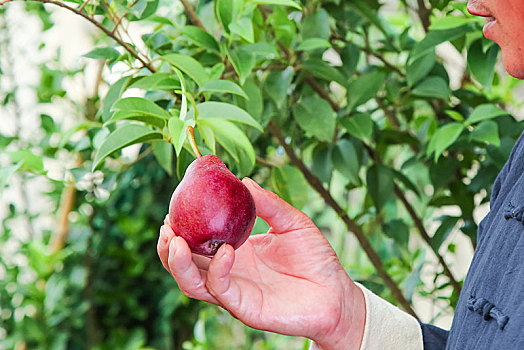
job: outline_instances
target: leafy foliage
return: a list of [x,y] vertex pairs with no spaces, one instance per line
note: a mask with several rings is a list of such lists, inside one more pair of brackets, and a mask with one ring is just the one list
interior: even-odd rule
[[[413,24],[410,10],[402,0],[396,13],[385,9],[380,1],[233,0],[194,1],[194,13],[177,2],[163,3],[156,0],[118,1],[110,2],[63,1],[63,5],[106,28],[96,48],[83,55],[87,59],[100,60],[110,68],[125,67],[103,94],[88,99],[73,128],[63,129],[55,115],[41,115],[43,138],[29,147],[19,136],[0,138],[10,162],[0,170],[0,191],[13,176],[45,177],[53,189],[47,195],[59,210],[69,187],[77,190],[70,212],[78,217],[69,229],[65,248],[50,249],[58,233],[49,231],[21,244],[18,250],[29,259],[25,267],[3,259],[0,268],[6,272],[0,284],[2,328],[9,334],[0,340],[8,348],[22,343],[31,348],[163,348],[216,349],[218,343],[230,348],[301,348],[304,342],[246,329],[220,311],[183,297],[156,257],[155,240],[172,191],[194,158],[185,129],[192,126],[202,154],[218,154],[238,176],[250,176],[311,216],[327,236],[352,276],[389,300],[405,306],[363,251],[346,245],[348,219],[361,228],[394,284],[400,285],[407,304],[416,294],[440,306],[433,318],[453,312],[463,276],[456,276],[442,266],[441,254],[455,254],[454,235],[463,234],[476,246],[475,207],[489,200],[491,186],[524,125],[503,109],[514,102],[510,94],[516,82],[495,72],[499,47],[481,38],[481,22],[467,15],[464,2],[432,1],[433,8],[418,12],[420,22]],[[51,69],[55,65],[41,65],[41,83],[36,89],[40,105],[71,98],[64,88],[62,79],[83,72]],[[63,182],[47,175],[46,160],[57,158],[60,151],[80,160]],[[444,43],[463,56],[468,67],[458,81],[436,47]],[[13,238],[10,223],[20,217],[34,219],[13,204],[4,222],[0,240],[5,247]],[[48,9],[28,2],[26,10],[39,16],[46,31],[54,25]],[[126,40],[125,31],[131,22],[145,31],[140,46]],[[427,262],[439,262],[433,281],[422,280],[421,272]],[[130,162],[123,151],[134,144],[140,155]],[[3,91],[5,107],[17,101],[13,91]],[[257,221],[254,233],[263,232],[265,223]],[[62,139],[57,145],[49,141],[53,135]],[[24,273],[34,277],[23,283]]]

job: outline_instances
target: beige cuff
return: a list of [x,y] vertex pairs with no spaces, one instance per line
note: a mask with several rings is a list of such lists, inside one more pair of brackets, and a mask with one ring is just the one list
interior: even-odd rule
[[363,292],[365,298],[366,308],[366,320],[363,339],[360,350],[423,350],[423,344],[422,331],[419,322],[413,317],[379,297],[357,282],[356,284]]
[[[415,318],[379,297],[359,283],[354,282],[364,293],[366,308],[366,319],[364,333],[361,345],[359,350],[423,350],[423,344],[422,331],[419,323]],[[317,350],[320,348],[312,341],[308,350]]]

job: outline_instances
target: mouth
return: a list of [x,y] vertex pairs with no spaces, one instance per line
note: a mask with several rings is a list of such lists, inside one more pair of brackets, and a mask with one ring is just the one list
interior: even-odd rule
[[475,6],[475,2],[469,2],[467,8],[468,12],[472,15],[487,18],[487,19],[492,18],[494,21],[495,19],[493,16],[486,8],[480,7]]
[[493,28],[497,22],[495,17],[491,13],[488,9],[481,5],[479,6],[477,2],[473,1],[470,1],[467,8],[468,12],[472,15],[484,18],[486,23],[483,29],[484,36],[489,39],[492,37]]

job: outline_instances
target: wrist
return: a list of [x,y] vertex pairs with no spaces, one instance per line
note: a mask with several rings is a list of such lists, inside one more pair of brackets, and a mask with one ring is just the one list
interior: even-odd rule
[[324,350],[339,349],[353,349],[357,350],[360,349],[364,333],[366,318],[366,311],[365,298],[361,289],[346,275],[342,289],[340,304],[340,310],[333,312],[331,321],[335,322],[331,326],[331,331],[313,339],[320,349]]

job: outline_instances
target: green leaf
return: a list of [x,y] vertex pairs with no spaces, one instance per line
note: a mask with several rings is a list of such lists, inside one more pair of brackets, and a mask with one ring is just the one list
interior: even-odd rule
[[484,104],[476,107],[470,115],[468,119],[466,120],[465,125],[471,125],[478,122],[491,119],[508,114],[509,113],[491,104]]
[[372,2],[365,0],[353,0],[348,3],[353,7],[360,16],[367,19],[371,23],[379,29],[386,37],[390,37],[389,31],[386,25],[378,14],[379,13],[378,8],[374,7]]
[[499,46],[495,44],[491,45],[487,52],[484,52],[483,47],[483,39],[478,39],[471,44],[467,52],[467,59],[468,69],[478,82],[489,91],[490,91],[495,72],[495,68],[499,51]]
[[409,61],[411,62],[416,60],[425,55],[432,50],[438,45],[444,42],[453,40],[463,36],[467,33],[475,30],[475,26],[469,24],[458,27],[444,30],[433,30],[429,31],[425,38],[416,44],[412,50],[410,54]]
[[72,136],[78,131],[102,126],[101,124],[97,122],[88,121],[84,121],[77,124],[73,127],[64,132],[61,138],[60,142],[58,146],[60,148],[64,148],[64,147],[69,141]]
[[238,122],[254,127],[263,132],[263,129],[259,123],[244,110],[234,105],[226,103],[220,102],[205,102],[197,105],[198,110],[199,114],[198,120],[213,119],[221,119]]
[[495,121],[491,120],[485,120],[477,125],[471,133],[471,138],[478,141],[482,142],[486,142],[490,144],[494,145],[498,147],[500,146],[500,140],[498,132],[498,125]]
[[451,118],[457,121],[463,121],[464,119],[464,118],[461,113],[453,110],[446,110],[445,113]]
[[334,81],[343,86],[347,86],[348,82],[347,79],[338,69],[324,61],[319,59],[311,59],[301,63],[302,68],[314,76],[325,80],[330,82]]
[[126,10],[130,11],[131,15],[128,16],[131,21],[141,20],[147,18],[155,13],[158,7],[159,0],[136,0],[133,6],[126,7]]
[[472,22],[472,18],[470,17],[446,16],[432,23],[429,29],[433,31],[442,30],[447,30],[463,26],[464,25],[469,24]]
[[168,126],[169,132],[171,137],[171,141],[175,148],[177,156],[180,155],[182,148],[187,137],[186,130],[186,123],[177,117],[173,117],[169,119]]
[[396,179],[400,181],[405,187],[413,192],[419,197],[420,197],[420,193],[419,191],[413,182],[406,176],[401,172],[394,169],[391,169]]
[[296,50],[303,51],[309,51],[319,49],[326,49],[331,48],[331,44],[327,40],[320,38],[310,38],[305,40],[300,43]]
[[168,112],[150,100],[144,98],[134,97],[127,97],[119,100],[113,104],[112,110],[116,112],[124,112],[119,114],[122,116],[143,116],[160,119],[165,121],[171,117]]
[[225,70],[225,66],[223,63],[219,62],[210,68],[209,75],[210,80],[220,80],[220,78],[224,72]]
[[328,102],[321,98],[316,96],[308,96],[299,101],[296,105],[293,106],[293,114],[295,119],[303,130],[307,133],[314,136],[321,141],[331,142],[335,131],[335,114]]
[[352,110],[356,107],[360,105],[365,103],[371,99],[376,97],[379,91],[384,84],[387,74],[383,72],[378,71],[374,72],[366,73],[361,75],[350,84],[348,88],[348,110]]
[[344,48],[341,53],[342,66],[341,68],[348,78],[352,76],[356,72],[360,58],[360,50],[358,46],[352,43],[348,43]]
[[239,76],[242,85],[250,75],[252,70],[255,65],[255,58],[253,54],[246,50],[242,47],[238,47],[234,49],[229,49],[228,55],[235,70]]
[[460,135],[464,129],[464,125],[458,122],[454,122],[445,125],[437,130],[433,136],[428,146],[427,153],[429,155],[433,153],[435,154],[435,163],[442,153],[457,140]]
[[431,246],[434,251],[438,251],[440,247],[452,231],[454,227],[457,223],[459,219],[458,217],[448,216],[443,216],[441,219],[441,224],[431,239]]
[[292,0],[249,0],[247,1],[255,4],[268,5],[273,5],[288,6],[293,7],[299,10],[301,10],[302,9],[300,5],[296,2]]
[[250,141],[243,131],[234,124],[224,119],[211,118],[207,119],[199,119],[198,126],[205,125],[209,127],[213,130],[217,142],[235,159],[238,170],[242,176],[246,176],[251,173],[255,163],[255,152]]
[[333,149],[332,146],[325,143],[318,143],[315,147],[312,152],[312,161],[311,170],[324,184],[330,184],[333,173],[332,152]]
[[158,132],[153,131],[148,127],[142,125],[132,124],[126,124],[126,125],[119,127],[107,137],[101,145],[97,153],[92,167],[92,171],[97,170],[100,166],[102,161],[112,153],[130,145],[156,140],[162,140],[162,134]]
[[11,159],[13,163],[17,163],[19,167],[18,169],[19,171],[35,173],[36,174],[40,174],[44,172],[43,162],[42,157],[33,153],[30,150],[25,149],[11,152],[5,152]]
[[200,123],[197,124],[199,130],[203,137],[207,145],[213,154],[216,154],[216,141],[213,130],[208,126],[204,124]]
[[345,139],[341,139],[337,144],[333,151],[332,156],[332,161],[334,168],[347,178],[352,183],[357,186],[361,185],[361,180],[359,174],[360,169],[360,165],[358,156],[357,152],[353,143]]
[[426,78],[416,85],[412,91],[414,95],[422,97],[448,99],[450,95],[450,90],[448,85],[446,81],[442,77],[438,76],[431,76]]
[[215,0],[215,13],[217,20],[221,23],[225,31],[228,32],[229,24],[233,22],[237,17],[241,10],[243,5],[243,0]]
[[190,39],[196,44],[211,51],[220,52],[220,48],[216,40],[211,34],[204,30],[196,26],[190,25],[185,25],[181,30],[182,34]]
[[111,119],[103,125],[107,125],[113,123],[119,120],[132,120],[142,122],[149,125],[155,126],[161,129],[166,125],[167,118],[163,117],[147,115],[138,113],[134,111],[116,111]]
[[172,175],[173,171],[172,167],[173,153],[173,146],[169,143],[162,141],[153,141],[152,144],[153,153],[155,157],[163,169],[165,169],[168,174]]
[[112,106],[116,100],[118,100],[122,94],[126,89],[132,77],[131,76],[127,76],[118,80],[118,81],[111,85],[104,99],[102,111],[102,119],[104,122],[110,119],[112,115],[111,110]]
[[330,21],[329,16],[326,10],[321,8],[315,12],[311,13],[303,19],[303,24],[302,35],[304,39],[313,38],[329,39],[330,33]]
[[407,248],[409,240],[409,227],[403,220],[399,219],[395,219],[385,223],[382,227],[383,232],[389,237],[393,239],[396,243],[405,248]]
[[229,93],[238,95],[243,97],[249,99],[245,92],[236,84],[230,81],[226,80],[214,80],[209,82],[200,89],[201,92],[210,92]]
[[111,47],[99,47],[101,48],[96,48],[91,51],[83,56],[88,58],[106,60],[115,60],[120,57],[120,52],[115,49]]
[[253,27],[251,19],[244,17],[242,17],[237,21],[229,24],[229,28],[231,32],[236,34],[243,38],[250,43],[254,43],[254,34]]
[[204,86],[209,80],[209,76],[202,65],[192,57],[185,55],[173,53],[162,57],[162,61],[163,60],[167,62],[173,66],[179,69],[190,77],[200,86]]
[[393,192],[394,188],[393,174],[389,168],[381,164],[374,164],[368,168],[366,176],[367,188],[368,192],[374,203],[376,208],[377,212],[379,212],[387,201],[391,196]]
[[288,94],[288,91],[292,81],[294,75],[294,71],[292,67],[288,67],[281,71],[273,71],[268,74],[264,83],[264,90],[269,96],[274,101],[278,108],[282,108],[283,105]]
[[254,56],[256,61],[261,60],[273,59],[279,56],[277,44],[273,43],[262,42],[258,42],[253,44],[248,44],[242,45],[242,49],[250,53]]
[[308,184],[302,173],[297,168],[287,165],[280,167],[272,167],[271,172],[270,183],[276,193],[283,199],[298,209],[304,208],[308,201]]
[[177,158],[176,167],[177,176],[180,181],[184,176],[188,166],[195,160],[195,158],[190,152],[183,149],[180,154]]
[[363,113],[359,113],[340,120],[341,125],[353,136],[367,143],[368,143],[371,138],[373,131],[373,122],[371,118],[368,114]]
[[142,89],[148,91],[171,91],[180,89],[181,85],[179,80],[177,76],[171,73],[154,73],[147,76],[140,77],[128,87]]
[[290,18],[287,11],[282,7],[275,7],[272,14],[269,16],[268,20],[274,29],[275,35],[275,39],[286,47],[290,47],[292,42],[296,36],[296,22]]
[[243,89],[249,98],[249,100],[239,99],[237,101],[237,105],[245,110],[255,119],[259,121],[261,120],[262,113],[264,108],[263,103],[263,98],[261,88],[253,78],[248,78],[244,84]]
[[434,66],[436,61],[436,55],[435,50],[430,50],[427,54],[422,56],[418,59],[410,62],[407,67],[407,79],[410,86],[414,85],[424,78],[430,73]]

